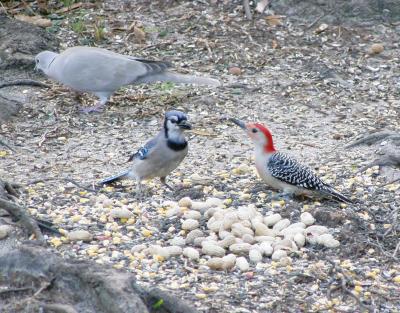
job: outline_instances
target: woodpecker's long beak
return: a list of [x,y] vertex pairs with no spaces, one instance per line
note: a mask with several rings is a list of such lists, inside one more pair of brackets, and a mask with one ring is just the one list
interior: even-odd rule
[[181,120],[183,121],[179,122],[178,126],[182,129],[185,130],[191,130],[192,128],[191,124],[186,120]]
[[230,122],[231,121],[238,126],[243,129],[246,129],[246,125],[245,122],[242,121],[235,118],[229,118]]

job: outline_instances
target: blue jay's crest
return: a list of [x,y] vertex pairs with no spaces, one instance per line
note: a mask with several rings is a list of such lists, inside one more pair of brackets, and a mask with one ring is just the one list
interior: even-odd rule
[[174,110],[172,110],[165,113],[165,120],[175,120],[177,122],[184,121],[182,120],[187,120],[187,118],[186,114],[180,111]]

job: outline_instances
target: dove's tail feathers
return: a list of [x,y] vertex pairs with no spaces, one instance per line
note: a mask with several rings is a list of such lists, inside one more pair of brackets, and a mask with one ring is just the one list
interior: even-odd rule
[[346,203],[351,204],[354,202],[339,192],[332,188],[329,188],[326,192],[335,200],[337,201]]
[[166,81],[170,82],[179,83],[191,84],[202,85],[206,85],[214,87],[217,87],[221,85],[220,81],[216,79],[206,77],[202,77],[189,75],[180,74],[166,71],[168,72],[157,73],[159,74],[147,75],[136,81],[138,83],[164,82]]
[[99,182],[98,185],[102,186],[103,185],[111,184],[118,181],[128,178],[129,174],[129,170],[126,171],[113,176],[107,178]]

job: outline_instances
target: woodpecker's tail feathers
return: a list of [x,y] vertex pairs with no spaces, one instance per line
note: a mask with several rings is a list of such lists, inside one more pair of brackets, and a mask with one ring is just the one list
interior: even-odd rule
[[351,204],[354,202],[339,192],[332,188],[330,188],[326,190],[327,194],[329,194],[333,199],[337,201],[346,203]]
[[135,82],[140,83],[163,82],[165,81],[179,83],[193,84],[200,85],[206,85],[214,87],[217,87],[221,85],[220,81],[216,79],[205,77],[201,77],[197,76],[180,74],[167,71],[151,75],[144,76]]
[[98,185],[102,186],[103,185],[111,184],[113,183],[124,179],[127,178],[128,174],[129,174],[129,170],[127,170],[123,172],[113,176],[107,178],[99,182]]

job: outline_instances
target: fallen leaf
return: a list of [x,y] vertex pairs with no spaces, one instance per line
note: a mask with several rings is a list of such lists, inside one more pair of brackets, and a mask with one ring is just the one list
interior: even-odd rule
[[42,18],[38,16],[30,16],[18,14],[19,15],[15,15],[14,18],[20,21],[26,22],[32,24],[42,27],[48,27],[52,26],[52,24],[51,20]]
[[136,39],[139,43],[141,43],[145,42],[146,35],[144,31],[140,28],[135,26],[133,31]]
[[284,17],[285,16],[279,15],[269,15],[271,16],[266,16],[265,18],[269,26],[276,26],[281,24]]
[[281,48],[280,47],[280,46],[277,40],[272,40],[272,45],[271,45],[273,49]]

